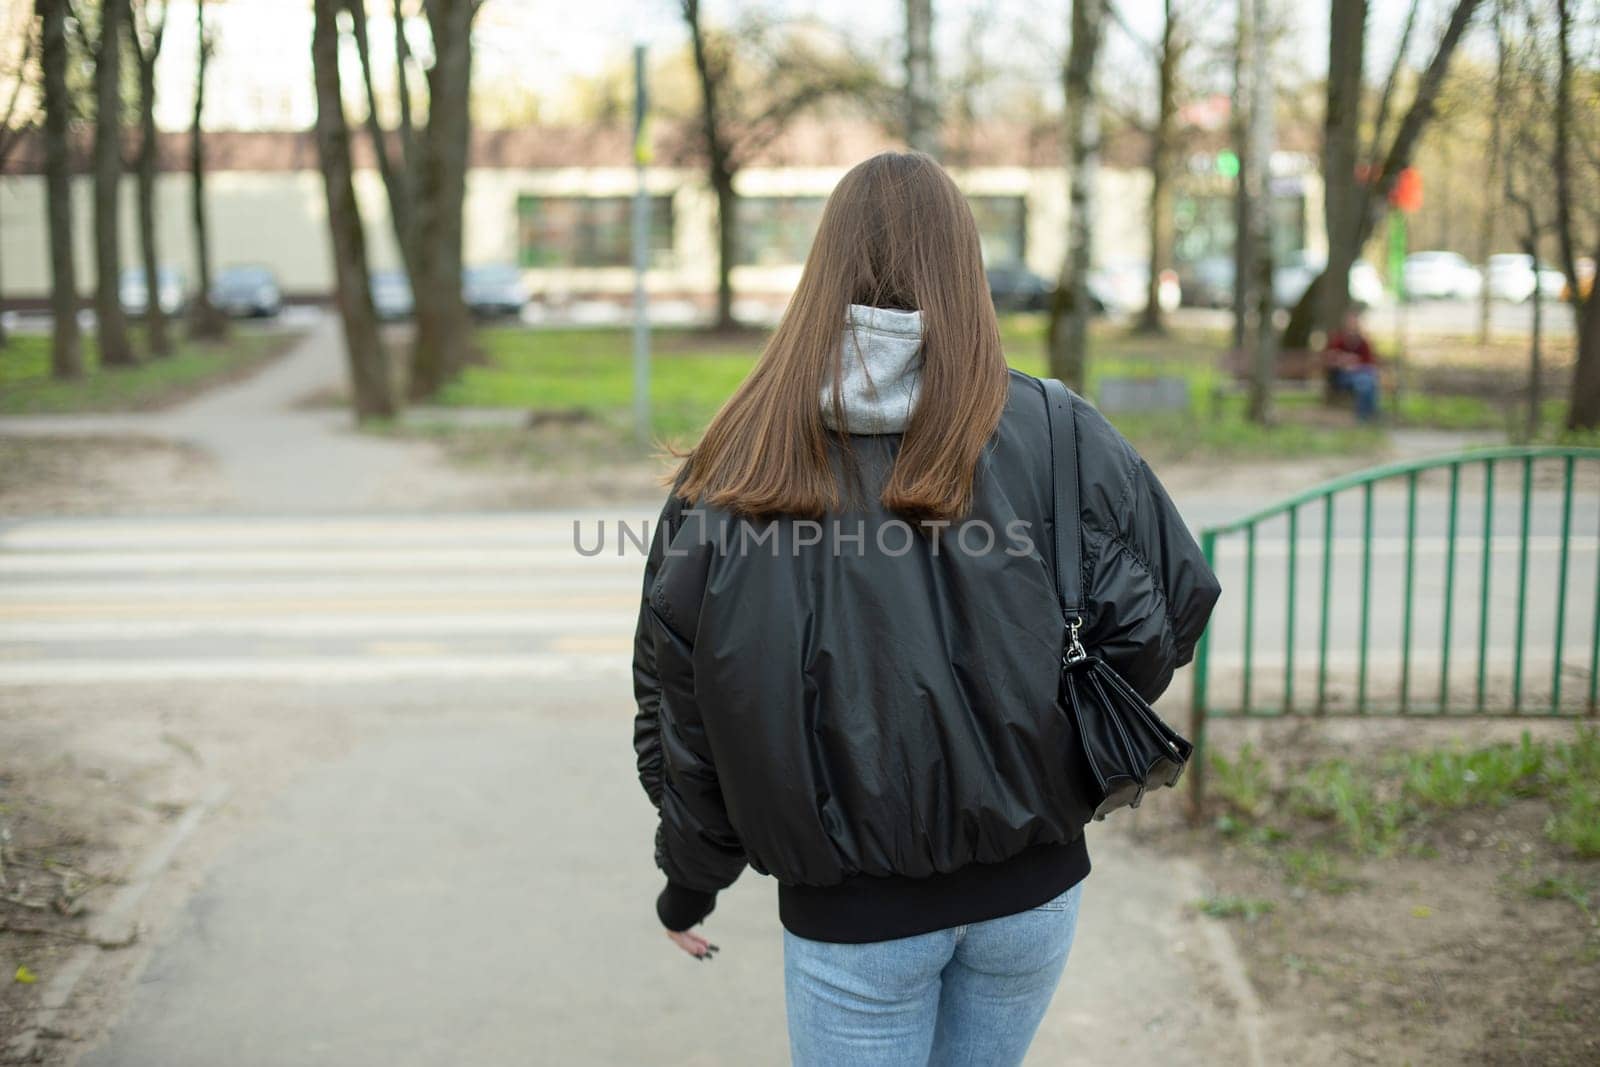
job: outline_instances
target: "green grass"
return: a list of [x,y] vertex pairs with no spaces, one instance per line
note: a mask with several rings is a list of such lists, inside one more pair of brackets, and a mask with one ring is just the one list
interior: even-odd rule
[[[293,333],[233,330],[225,343],[218,345],[179,341],[172,356],[157,360],[144,357],[140,365],[129,368],[100,368],[97,342],[91,333],[82,338],[86,376],[75,381],[57,381],[50,377],[50,337],[42,335],[11,335],[5,348],[0,348],[0,414],[33,414],[121,412],[159,408],[244,372],[294,343]],[[134,330],[134,348],[143,354],[143,337]]]
[[1276,906],[1274,901],[1268,899],[1229,895],[1213,895],[1194,902],[1196,908],[1206,915],[1215,918],[1241,918],[1249,922],[1253,922],[1274,910]]
[[[1580,723],[1569,740],[1535,741],[1525,730],[1518,742],[1388,753],[1374,760],[1321,759],[1299,770],[1281,788],[1269,784],[1265,763],[1247,743],[1233,759],[1213,751],[1209,759],[1213,796],[1222,806],[1215,826],[1224,835],[1276,852],[1292,881],[1324,885],[1337,879],[1336,862],[1317,851],[1331,845],[1348,854],[1383,856],[1402,850],[1425,853],[1418,832],[1432,820],[1449,812],[1499,809],[1519,799],[1537,799],[1549,806],[1544,832],[1547,839],[1564,852],[1579,859],[1600,858],[1600,728]],[[1313,846],[1306,850],[1307,823],[1312,829]]]
[[[1272,458],[1376,452],[1384,446],[1383,432],[1342,424],[1324,426],[1295,420],[1298,398],[1285,399],[1286,418],[1278,425],[1263,428],[1245,419],[1244,397],[1220,394],[1218,362],[1228,337],[1219,331],[1194,331],[1158,337],[1137,336],[1118,324],[1095,323],[1087,391],[1108,377],[1181,376],[1188,382],[1192,411],[1183,415],[1118,415],[1117,426],[1151,458]],[[483,361],[469,368],[437,398],[443,405],[583,410],[605,423],[625,428],[632,399],[631,332],[616,328],[534,330],[505,326],[479,332]],[[731,340],[692,330],[660,329],[653,334],[651,397],[654,435],[677,444],[690,444],[755,363],[767,334],[752,330]],[[1002,317],[1002,341],[1012,366],[1031,374],[1044,374],[1045,318],[1038,313]]]

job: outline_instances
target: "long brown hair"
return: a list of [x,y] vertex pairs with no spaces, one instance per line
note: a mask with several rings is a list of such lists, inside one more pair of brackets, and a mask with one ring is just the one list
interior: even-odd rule
[[[747,516],[791,515],[816,517],[839,508],[840,488],[830,457],[821,404],[823,385],[841,380],[841,342],[851,304],[920,311],[924,331],[920,393],[880,499],[885,507],[904,516],[957,520],[969,510],[976,465],[998,422],[1007,395],[1007,375],[996,316],[986,280],[977,228],[968,202],[934,158],[920,152],[883,152],[856,165],[842,178],[828,200],[795,293],[755,367],[717,413],[674,477],[678,496]],[[844,425],[838,389],[834,391],[834,425]]]

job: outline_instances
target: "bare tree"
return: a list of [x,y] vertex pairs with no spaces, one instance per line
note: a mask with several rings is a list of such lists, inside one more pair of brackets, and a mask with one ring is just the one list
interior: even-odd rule
[[1172,0],[1163,0],[1163,19],[1161,39],[1154,51],[1157,69],[1157,107],[1155,119],[1150,128],[1149,166],[1151,175],[1148,224],[1150,244],[1146,302],[1136,327],[1139,332],[1153,334],[1166,332],[1160,303],[1161,273],[1171,267],[1173,250],[1173,163],[1178,153],[1176,119],[1179,72],[1188,43],[1187,28],[1183,26]]
[[[1329,231],[1329,266],[1307,289],[1293,311],[1282,341],[1286,347],[1305,347],[1320,316],[1348,305],[1348,270],[1387,209],[1387,201],[1402,171],[1409,167],[1421,135],[1433,117],[1441,87],[1455,52],[1481,0],[1456,0],[1435,52],[1422,74],[1412,100],[1386,148],[1389,108],[1404,47],[1396,55],[1396,67],[1384,92],[1367,157],[1367,180],[1357,184],[1354,167],[1348,172],[1324,173],[1325,195],[1340,198],[1341,205],[1350,205],[1350,223],[1338,232]],[[1345,292],[1344,299],[1323,297],[1323,287],[1336,261],[1347,264],[1343,273],[1334,275],[1337,289]],[[1332,0],[1334,25],[1339,24],[1341,6],[1365,0]],[[1335,193],[1331,187],[1341,184],[1352,187]],[[1410,20],[1401,46],[1409,40]]]
[[[141,136],[137,164],[138,194],[138,225],[143,266],[147,282],[146,344],[153,357],[164,357],[172,353],[166,314],[159,297],[159,264],[155,194],[158,151],[158,139],[155,118],[155,67],[162,48],[167,17],[166,0],[158,4],[153,0],[140,0],[128,8],[130,37],[137,66]],[[152,13],[159,7],[159,18]]]
[[1091,312],[1088,278],[1092,262],[1095,189],[1099,172],[1100,134],[1099,104],[1095,91],[1095,70],[1104,37],[1106,14],[1105,0],[1073,0],[1071,14],[1071,42],[1064,74],[1068,152],[1070,156],[1070,210],[1068,252],[1052,306],[1047,339],[1050,374],[1081,392],[1086,386],[1088,320]]
[[219,340],[228,333],[228,320],[211,302],[211,267],[208,214],[205,190],[205,147],[202,126],[207,75],[215,49],[215,40],[206,27],[204,0],[196,0],[197,59],[189,144],[190,202],[193,241],[198,278],[190,312],[189,333],[196,339]]
[[[1573,41],[1574,18],[1571,0],[1556,0],[1557,26],[1557,73],[1554,103],[1554,150],[1552,159],[1556,188],[1555,222],[1562,266],[1572,298],[1577,330],[1577,357],[1570,385],[1566,427],[1571,431],[1600,429],[1600,284],[1593,283],[1587,294],[1577,267],[1578,253],[1577,212],[1581,202],[1593,206],[1594,200],[1580,201],[1574,157],[1575,124]],[[1600,264],[1600,224],[1596,225],[1589,255],[1592,261]],[[1578,140],[1579,151],[1588,150],[1591,165],[1596,165],[1591,137]],[[1592,102],[1595,78],[1590,67],[1588,97]],[[1593,120],[1592,105],[1583,114]]]
[[[122,90],[121,79],[122,35],[126,25],[128,0],[104,0],[95,57],[94,79],[96,100],[94,151],[94,222],[96,265],[95,309],[101,366],[132,366],[137,360],[129,338],[119,290],[120,261],[119,192],[123,168],[121,134]],[[147,304],[157,300],[156,278],[147,278]]]
[[1248,0],[1235,0],[1235,22],[1232,43],[1229,136],[1238,164],[1234,179],[1232,322],[1231,344],[1235,351],[1243,351],[1248,338],[1250,279],[1254,276],[1249,226],[1252,211],[1249,189],[1244,177],[1246,167],[1250,165],[1248,114],[1250,26]]
[[1270,176],[1270,162],[1275,140],[1273,66],[1269,51],[1268,0],[1240,0],[1250,5],[1249,23],[1248,164],[1242,173],[1248,192],[1252,276],[1250,286],[1254,306],[1248,318],[1247,348],[1251,351],[1251,370],[1247,412],[1251,420],[1263,424],[1272,418],[1272,392],[1276,377],[1276,341],[1274,325],[1272,223]]
[[398,158],[382,125],[372,66],[365,0],[346,0],[352,19],[352,32],[360,61],[367,108],[366,125],[389,202],[391,221],[407,276],[414,292],[423,281],[418,263],[414,181],[415,133],[412,125],[403,16],[401,0],[395,0],[393,12],[396,28],[396,75],[400,105]]
[[906,10],[905,102],[907,143],[911,148],[937,157],[939,153],[939,121],[934,79],[934,58],[932,46],[933,17],[931,0],[905,0]]
[[394,416],[398,408],[388,361],[378,330],[367,265],[364,229],[354,192],[349,130],[344,116],[338,60],[337,12],[342,0],[314,0],[312,54],[317,102],[316,139],[326,198],[327,213],[335,263],[336,298],[343,327],[354,410],[357,419]]
[[77,317],[78,299],[74,258],[70,160],[68,134],[72,106],[67,77],[69,53],[66,29],[67,0],[36,0],[36,9],[40,17],[40,45],[45,119],[44,124],[45,171],[51,272],[52,344],[51,369],[55,379],[75,379],[83,376],[84,368]]
[[682,16],[688,29],[700,95],[699,119],[700,147],[718,207],[718,287],[715,323],[718,330],[735,328],[731,275],[738,247],[736,176],[745,163],[778,136],[797,115],[834,97],[872,97],[880,91],[880,80],[870,64],[844,47],[842,40],[834,49],[812,47],[798,37],[782,35],[781,26],[752,15],[738,31],[719,31],[705,24],[699,0],[680,0]]

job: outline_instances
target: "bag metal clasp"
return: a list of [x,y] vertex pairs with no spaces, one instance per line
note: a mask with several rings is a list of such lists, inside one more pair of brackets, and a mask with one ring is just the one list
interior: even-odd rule
[[1063,659],[1064,664],[1069,665],[1087,658],[1087,654],[1079,638],[1079,631],[1082,625],[1081,616],[1076,616],[1068,622],[1069,631],[1068,646]]

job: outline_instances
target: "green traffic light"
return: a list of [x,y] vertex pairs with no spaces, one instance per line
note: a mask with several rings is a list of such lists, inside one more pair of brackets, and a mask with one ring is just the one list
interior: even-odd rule
[[1217,154],[1215,162],[1216,171],[1220,175],[1227,178],[1233,178],[1238,176],[1240,169],[1239,157],[1233,151],[1224,149]]

